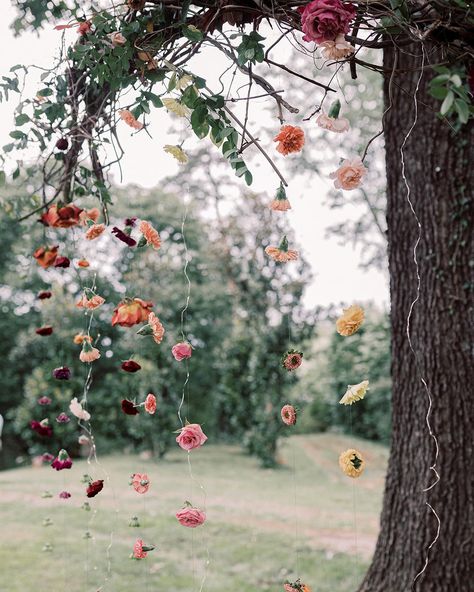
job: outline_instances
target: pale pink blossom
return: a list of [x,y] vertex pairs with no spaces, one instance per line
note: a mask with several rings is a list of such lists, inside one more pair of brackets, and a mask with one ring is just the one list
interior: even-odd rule
[[337,133],[341,133],[345,132],[349,130],[349,122],[347,118],[342,117],[334,118],[330,116],[323,112],[323,113],[319,115],[316,121],[317,125],[322,128]]
[[357,156],[350,159],[345,159],[337,170],[330,174],[330,178],[334,180],[334,185],[336,189],[352,190],[361,186],[363,177],[366,175],[367,170],[359,156]]
[[172,347],[172,354],[177,361],[181,361],[185,359],[190,358],[192,354],[192,347],[189,343],[185,342],[179,342]]
[[70,402],[69,409],[74,416],[81,420],[88,421],[91,416],[89,412],[83,408],[81,404],[75,396]]
[[328,60],[339,60],[344,59],[350,56],[354,53],[354,47],[349,43],[345,39],[343,34],[339,34],[334,40],[327,40],[320,44],[321,51],[324,58]]
[[201,426],[198,424],[188,424],[181,428],[177,437],[176,436],[176,441],[181,448],[188,451],[197,448],[201,447],[208,439],[202,430]]

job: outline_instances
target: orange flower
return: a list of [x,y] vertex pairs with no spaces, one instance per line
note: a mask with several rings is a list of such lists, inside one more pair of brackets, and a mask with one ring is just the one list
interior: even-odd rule
[[40,247],[33,252],[33,257],[35,258],[39,265],[45,269],[53,265],[58,255],[58,246],[54,246],[50,247]]
[[85,308],[89,310],[94,310],[99,307],[105,302],[104,298],[98,295],[93,293],[87,288],[83,293],[80,299],[75,305],[80,308]]
[[82,350],[79,356],[80,361],[84,363],[90,363],[100,358],[100,353],[98,349],[93,347],[88,340],[84,340],[82,344]]
[[60,207],[56,204],[52,204],[48,209],[41,217],[40,220],[45,226],[64,228],[68,228],[79,224],[81,214],[83,210],[72,204],[67,205]]
[[96,223],[100,216],[100,212],[98,208],[93,208],[89,210],[83,210],[79,216],[80,222],[83,225],[87,225],[89,221]]
[[279,142],[277,147],[277,151],[286,156],[288,154],[301,151],[304,145],[305,141],[304,131],[299,127],[288,125],[283,125],[279,133],[274,139],[275,142]]
[[274,261],[281,263],[285,263],[289,261],[296,260],[298,259],[298,252],[295,250],[288,249],[288,241],[285,235],[278,247],[272,246],[268,246],[265,250],[266,254],[270,256]]
[[150,312],[148,319],[148,323],[152,330],[152,335],[154,340],[158,345],[162,342],[165,331],[164,328],[159,319],[153,312]]
[[100,236],[105,230],[105,225],[103,224],[92,224],[88,229],[86,232],[85,237],[88,240],[93,240]]
[[119,113],[120,118],[128,125],[134,129],[139,130],[140,130],[144,127],[142,123],[138,121],[132,113],[128,110],[120,110]]
[[270,208],[275,211],[286,211],[291,209],[291,204],[287,198],[285,189],[282,183],[280,183],[280,187],[278,188],[274,198],[270,205]]
[[133,299],[127,298],[118,305],[114,312],[112,319],[112,324],[113,326],[117,324],[121,326],[128,327],[147,321],[153,305],[152,301],[145,301],[139,298],[135,298]]
[[151,246],[155,249],[159,249],[161,246],[161,240],[158,232],[149,222],[145,221],[141,221],[139,227],[140,232],[142,233],[145,240],[147,244]]
[[90,264],[86,259],[82,259],[78,261],[78,266],[82,268],[86,268],[90,266]]
[[81,333],[77,334],[76,334],[73,339],[74,344],[78,345],[82,345],[82,344],[86,339],[90,343],[92,342],[92,338],[88,335],[84,335]]

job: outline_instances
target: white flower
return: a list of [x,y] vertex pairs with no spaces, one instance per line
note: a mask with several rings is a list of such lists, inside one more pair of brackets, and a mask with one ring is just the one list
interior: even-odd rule
[[83,408],[80,402],[79,402],[75,396],[70,403],[69,408],[72,414],[81,420],[88,421],[91,416],[89,412]]
[[369,386],[369,381],[365,380],[360,383],[355,385],[349,385],[346,392],[339,402],[340,404],[347,405],[351,405],[355,402],[364,398]]
[[354,47],[349,44],[345,39],[343,34],[339,34],[335,40],[325,41],[318,46],[321,48],[323,57],[329,60],[338,60],[346,58],[350,56],[354,51]]
[[184,74],[183,76],[178,79],[176,83],[176,87],[178,90],[182,90],[186,88],[187,86],[193,82],[193,80],[192,76],[188,74]]
[[162,98],[162,102],[166,109],[171,112],[180,117],[184,117],[189,115],[190,111],[187,107],[174,98]]
[[319,115],[316,121],[317,125],[322,128],[331,131],[338,133],[342,133],[349,130],[349,122],[347,118],[342,117],[334,118],[329,116],[324,112]]

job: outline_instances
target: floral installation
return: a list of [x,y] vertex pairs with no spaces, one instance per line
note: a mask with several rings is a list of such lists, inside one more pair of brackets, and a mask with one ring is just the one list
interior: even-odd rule
[[117,324],[123,327],[131,327],[134,325],[147,321],[153,305],[152,301],[146,301],[139,298],[126,298],[115,308],[112,320],[113,327]]
[[328,114],[323,113],[319,115],[316,121],[317,125],[322,128],[336,133],[343,133],[349,130],[349,123],[348,119],[343,117],[339,117],[341,105],[340,100],[335,100],[330,107]]
[[80,361],[84,363],[90,363],[100,358],[100,351],[96,348],[94,348],[88,340],[84,340],[82,344],[82,350],[79,356]]
[[333,40],[340,34],[348,34],[350,25],[356,14],[356,7],[351,3],[347,3],[340,0],[314,0],[303,7],[297,8],[301,16],[302,31],[304,32],[303,40],[307,42],[313,41],[318,44],[322,43],[329,40]]
[[176,513],[176,517],[179,523],[183,526],[190,528],[195,528],[201,525],[205,522],[206,518],[206,514],[201,510],[192,506],[190,502],[186,501],[184,507]]
[[97,224],[94,223],[90,225],[85,234],[85,238],[90,241],[94,240],[100,236],[105,230],[105,225],[101,223]]
[[181,147],[176,145],[165,145],[163,149],[167,153],[174,157],[180,164],[186,164],[188,161],[188,157]]
[[279,133],[275,136],[274,141],[278,143],[276,148],[278,152],[285,156],[291,153],[300,152],[304,146],[305,140],[305,136],[304,132],[300,127],[289,125],[283,125],[281,128]]
[[347,390],[339,402],[340,404],[347,405],[351,405],[356,402],[363,399],[369,389],[369,380],[365,380],[355,385],[348,385]]
[[359,305],[352,305],[343,310],[343,314],[336,320],[336,329],[339,334],[343,336],[350,336],[357,332],[364,321],[365,315],[364,310]]
[[142,494],[146,493],[150,486],[150,482],[147,474],[135,473],[131,475],[130,484],[137,493]]
[[33,255],[39,265],[45,269],[52,266],[55,262],[58,256],[58,246],[49,246],[45,247],[40,247],[36,249]]
[[70,412],[77,418],[84,421],[89,421],[91,417],[90,413],[82,407],[82,405],[75,396],[71,401],[69,407]]
[[67,491],[63,491],[59,493],[58,497],[61,499],[67,499],[71,498],[71,493]]
[[57,204],[53,204],[48,209],[40,218],[40,222],[46,226],[61,228],[69,228],[78,225],[80,221],[80,215],[83,210],[72,204],[61,206]]
[[293,350],[289,350],[283,355],[281,363],[282,367],[286,369],[289,372],[293,371],[301,366],[303,359],[303,352],[292,349]]
[[51,464],[51,467],[57,471],[65,469],[70,469],[73,463],[69,455],[65,449],[61,449],[56,457]]
[[133,550],[131,557],[132,558],[137,560],[146,558],[148,552],[153,550],[156,548],[152,545],[144,545],[143,540],[138,538],[134,545]]
[[179,342],[172,347],[172,354],[175,360],[180,362],[182,360],[191,358],[192,354],[192,347],[190,343],[186,342]]
[[141,365],[133,360],[129,359],[130,360],[123,361],[121,365],[121,368],[125,371],[129,373],[133,373],[137,372],[141,370]]
[[86,489],[86,494],[88,498],[90,498],[94,497],[103,490],[104,482],[103,480],[97,480],[95,481],[91,481]]
[[123,121],[129,126],[136,130],[140,130],[144,127],[143,123],[139,122],[132,113],[132,112],[126,109],[122,109],[124,110],[119,110],[118,114],[122,121]]
[[331,179],[334,179],[334,185],[336,189],[352,190],[361,186],[363,178],[366,174],[367,170],[359,156],[356,156],[352,158],[343,160],[342,163],[338,169],[329,175]]
[[294,406],[290,405],[291,404],[287,404],[282,407],[280,412],[282,421],[286,425],[295,425],[297,420],[297,412]]
[[201,426],[198,424],[194,424],[188,423],[178,431],[178,436],[176,437],[176,441],[181,448],[187,451],[197,448],[201,447],[208,439],[202,430]]
[[34,420],[30,420],[30,427],[34,432],[43,437],[51,437],[53,434],[53,428],[49,424],[49,420],[46,418],[40,421]]
[[131,237],[131,227],[126,226],[124,230],[119,229],[118,227],[114,226],[111,231],[114,236],[118,239],[126,244],[130,247],[134,247],[137,245],[137,241]]
[[139,230],[142,234],[142,238],[139,240],[138,245],[139,247],[147,245],[152,246],[157,251],[161,246],[161,240],[158,231],[154,228],[150,222],[142,220],[139,225]]
[[338,61],[349,57],[355,52],[355,48],[351,44],[345,40],[344,34],[338,34],[334,40],[329,40],[322,42],[319,46],[322,54],[325,59]]
[[52,293],[51,291],[43,290],[39,292],[37,296],[40,300],[50,299],[52,297]]
[[48,336],[52,334],[53,332],[53,327],[51,326],[42,326],[44,327],[37,328],[35,331],[35,333],[41,336]]
[[365,462],[360,452],[354,449],[349,449],[343,452],[342,452],[339,458],[339,465],[342,471],[348,476],[352,478],[357,478],[361,475],[364,470],[365,466]]
[[89,310],[94,310],[98,308],[104,304],[105,300],[104,298],[98,295],[92,290],[89,288],[84,288],[83,292],[80,298],[76,304],[77,308],[85,308]]
[[71,371],[67,366],[63,366],[61,367],[55,368],[52,373],[54,378],[58,380],[69,380],[71,376]]
[[121,403],[121,407],[123,412],[128,415],[137,415],[139,414],[139,410],[135,404],[131,401],[127,399],[123,399]]
[[294,582],[285,581],[287,582],[285,582],[283,587],[285,592],[311,592],[311,588],[308,585],[301,583],[300,579],[298,579]]
[[267,246],[265,249],[265,253],[269,256],[275,261],[279,263],[285,263],[289,261],[293,261],[298,259],[298,251],[287,248],[289,247],[288,241],[286,235],[284,235],[278,247],[272,246]]
[[39,405],[45,406],[49,405],[52,403],[52,399],[51,398],[46,396],[43,396],[36,400]]
[[146,398],[144,404],[145,411],[149,414],[152,415],[156,412],[157,404],[155,395],[151,393],[149,393]]
[[274,198],[270,204],[270,208],[274,211],[287,211],[291,209],[291,205],[287,197],[285,188],[282,182],[277,190]]
[[65,412],[61,412],[56,418],[56,422],[60,423],[61,424],[69,423],[70,422],[70,418]]

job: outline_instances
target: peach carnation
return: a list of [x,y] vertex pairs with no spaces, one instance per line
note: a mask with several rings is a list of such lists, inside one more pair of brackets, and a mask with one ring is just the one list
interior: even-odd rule
[[83,293],[80,299],[75,305],[79,308],[85,308],[89,310],[94,310],[99,307],[105,302],[104,298],[98,295],[91,292],[90,290],[86,289]]
[[278,142],[277,151],[286,156],[288,154],[301,151],[304,145],[305,141],[304,131],[300,127],[288,125],[284,125],[277,136],[275,136],[274,141]]
[[100,236],[105,230],[105,225],[101,223],[102,224],[92,224],[88,229],[86,232],[85,237],[88,240],[93,240]]
[[148,323],[152,330],[152,335],[154,340],[158,345],[162,342],[165,330],[158,317],[152,312],[148,315]]
[[339,334],[343,336],[350,336],[357,332],[364,320],[365,314],[363,308],[357,305],[352,305],[343,310],[343,314],[336,320],[336,329]]
[[142,233],[145,240],[147,244],[151,246],[155,249],[159,249],[161,246],[161,240],[158,232],[149,222],[145,221],[141,221],[139,227],[140,232]]
[[288,241],[285,235],[277,248],[274,246],[269,246],[264,249],[267,255],[277,262],[282,263],[298,259],[298,253],[296,250],[292,250],[288,248]]
[[278,188],[274,198],[270,205],[270,208],[275,211],[286,211],[291,209],[291,204],[287,198],[285,189],[282,183],[280,183],[280,187]]
[[297,415],[295,408],[291,405],[287,404],[282,407],[281,412],[281,418],[284,424],[287,425],[296,425]]
[[140,130],[144,127],[142,123],[138,121],[132,113],[128,110],[120,110],[119,113],[120,118],[128,125],[134,129],[139,130]]
[[363,178],[367,171],[360,157],[357,156],[353,158],[344,160],[341,165],[337,170],[330,174],[330,178],[334,180],[334,185],[336,189],[352,190],[360,187]]
[[369,380],[365,380],[355,385],[348,385],[346,392],[339,402],[340,404],[347,405],[351,405],[356,402],[363,399],[369,389]]
[[150,482],[147,474],[134,473],[131,477],[130,483],[133,487],[136,492],[142,494],[146,493],[150,486]]
[[156,399],[155,395],[151,393],[147,395],[144,405],[145,409],[145,411],[151,415],[153,415],[156,411],[157,406]]
[[90,363],[100,358],[100,353],[98,349],[93,347],[89,341],[84,340],[82,346],[82,350],[79,356],[80,361],[86,363]]

